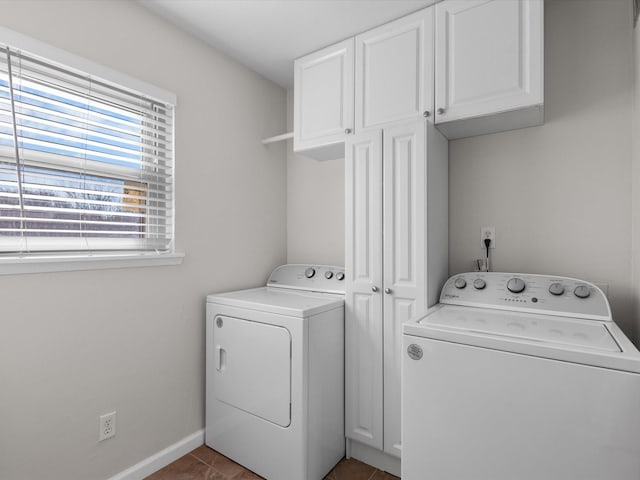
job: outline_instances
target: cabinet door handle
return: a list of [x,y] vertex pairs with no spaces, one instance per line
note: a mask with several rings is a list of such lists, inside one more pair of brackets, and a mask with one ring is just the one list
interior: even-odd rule
[[393,291],[389,288],[385,288],[384,290],[386,294],[391,294],[392,292]]
[[374,293],[378,291],[378,287],[374,285],[374,286],[371,287],[372,292],[374,292]]
[[352,130],[350,128],[346,128],[345,130],[345,134],[351,134]]
[[438,114],[441,115],[445,113],[445,109],[443,108],[438,108],[437,111]]

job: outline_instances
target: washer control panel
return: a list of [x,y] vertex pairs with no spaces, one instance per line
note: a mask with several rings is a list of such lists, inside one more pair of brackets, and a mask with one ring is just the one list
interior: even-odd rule
[[441,292],[440,303],[518,311],[609,321],[611,320],[611,312],[607,298],[599,288],[591,283],[573,278],[541,275],[492,272],[470,272],[452,276],[445,284]]
[[345,278],[344,267],[336,266],[299,264],[288,264],[277,267],[271,274],[266,285],[272,287],[278,287],[326,293],[330,293],[345,294]]

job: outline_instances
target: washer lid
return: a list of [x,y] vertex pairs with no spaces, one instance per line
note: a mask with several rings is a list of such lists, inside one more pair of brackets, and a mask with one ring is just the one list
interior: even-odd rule
[[248,309],[276,314],[300,317],[308,317],[326,311],[343,307],[345,298],[341,295],[310,292],[275,287],[259,287],[259,288],[209,295],[206,302]]
[[465,307],[446,305],[423,318],[417,322],[420,326],[454,331],[483,334],[510,338],[514,340],[533,342],[540,344],[552,345],[558,348],[565,348],[606,352],[621,352],[621,349],[603,322],[581,320],[549,315],[529,314],[482,308]]

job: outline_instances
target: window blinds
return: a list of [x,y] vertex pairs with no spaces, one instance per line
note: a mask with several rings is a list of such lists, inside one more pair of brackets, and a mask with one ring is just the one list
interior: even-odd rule
[[172,248],[173,226],[173,106],[66,67],[0,44],[0,253],[112,250],[168,251]]

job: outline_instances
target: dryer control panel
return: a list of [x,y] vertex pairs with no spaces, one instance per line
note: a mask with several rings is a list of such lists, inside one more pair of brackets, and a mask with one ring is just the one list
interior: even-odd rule
[[498,309],[608,321],[612,320],[611,313],[608,301],[601,289],[591,283],[573,278],[532,274],[503,273],[499,272],[470,272],[452,276],[445,284],[441,292],[440,303],[446,304]]
[[344,280],[345,278],[344,267],[323,265],[295,264],[288,264],[277,267],[271,274],[267,283],[268,287],[278,287],[328,293],[345,294]]

